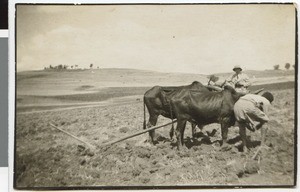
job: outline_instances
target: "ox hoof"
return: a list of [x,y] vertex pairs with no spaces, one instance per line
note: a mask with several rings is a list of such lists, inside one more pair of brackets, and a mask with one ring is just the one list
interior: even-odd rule
[[267,146],[266,144],[262,144],[261,147],[261,148],[266,150],[270,150],[271,147]]
[[180,145],[177,145],[177,149],[178,151],[182,151],[183,150],[183,146],[182,145],[178,146]]
[[212,132],[208,132],[207,130],[207,136],[212,137],[216,134],[217,130],[215,129],[213,129]]
[[149,141],[148,143],[153,146],[154,146],[160,142],[156,141]]
[[220,149],[222,151],[228,151],[232,149],[232,146],[228,144],[223,144]]
[[144,140],[144,142],[145,144],[154,145],[154,143],[151,139],[148,139]]
[[176,140],[174,139],[170,139],[170,143],[176,144]]
[[178,152],[179,151],[185,151],[189,150],[187,146],[185,144],[183,145],[178,145],[176,144]]
[[145,142],[142,146],[146,147],[150,147],[149,148],[154,146],[150,143],[149,142]]
[[243,153],[248,153],[249,151],[250,150],[246,147],[245,147],[242,149]]

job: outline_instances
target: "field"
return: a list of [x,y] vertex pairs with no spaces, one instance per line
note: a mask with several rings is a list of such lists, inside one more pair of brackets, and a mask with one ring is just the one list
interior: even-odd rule
[[[89,71],[71,72],[29,72],[17,74],[17,83],[15,147],[15,184],[16,188],[71,187],[86,187],[99,186],[103,187],[140,186],[192,186],[251,186],[255,185],[272,186],[292,186],[294,182],[295,167],[294,160],[295,144],[295,89],[293,72],[279,71],[264,71],[265,75],[259,77],[256,71],[256,82],[252,89],[263,87],[273,92],[275,100],[270,112],[269,129],[266,140],[268,148],[263,148],[255,161],[250,160],[259,147],[260,141],[260,132],[247,132],[250,150],[247,154],[240,151],[240,139],[237,126],[229,129],[229,143],[231,148],[222,151],[219,142],[221,138],[220,127],[217,123],[205,127],[201,133],[199,129],[196,138],[192,138],[190,124],[185,133],[186,148],[179,152],[169,138],[170,125],[156,131],[157,144],[153,146],[146,142],[149,134],[144,134],[113,145],[108,148],[102,148],[107,143],[141,130],[143,122],[143,109],[142,94],[150,87],[157,84],[170,85],[188,84],[195,80],[205,83],[208,79],[203,75],[180,74],[167,74],[146,71],[130,70],[114,70],[109,71],[97,71],[93,73]],[[95,149],[90,149],[82,143],[51,127],[48,123],[52,123],[66,131],[95,146]],[[276,84],[261,85],[267,78],[273,79]],[[167,118],[160,117],[158,125],[170,122]],[[212,132],[215,128],[217,131],[215,135],[208,137],[206,132]]]

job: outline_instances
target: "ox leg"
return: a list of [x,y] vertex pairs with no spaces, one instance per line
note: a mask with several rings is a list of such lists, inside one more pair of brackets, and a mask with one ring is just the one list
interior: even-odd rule
[[221,150],[226,150],[226,151],[231,149],[231,146],[227,143],[228,129],[229,127],[225,124],[221,124],[221,128],[222,140],[222,145]]
[[222,142],[222,145],[226,145],[227,143],[228,130],[228,126],[227,126],[223,124],[221,126]]
[[181,142],[183,146],[184,143],[184,134],[186,126],[186,122],[185,122],[182,129],[181,130]]
[[196,124],[195,123],[191,123],[192,131],[192,137],[195,138],[196,134],[195,136],[196,130]]
[[183,136],[184,130],[186,123],[186,121],[182,120],[178,120],[176,130],[175,132],[177,140],[177,146],[178,150],[180,150],[183,144]]
[[172,123],[172,126],[170,130],[169,134],[171,141],[173,140],[174,132],[174,125]]
[[268,129],[268,128],[264,123],[261,128],[261,146],[264,146],[265,145],[265,141],[266,133]]
[[246,152],[248,151],[246,143],[246,125],[243,123],[239,123],[239,133],[241,137],[242,141],[242,149],[245,153]]
[[[151,127],[156,125],[158,117],[157,115],[152,115],[151,117],[150,115],[149,121],[147,125],[147,128],[151,128]],[[155,130],[151,130],[153,131],[149,131],[149,141],[153,144],[154,144]]]

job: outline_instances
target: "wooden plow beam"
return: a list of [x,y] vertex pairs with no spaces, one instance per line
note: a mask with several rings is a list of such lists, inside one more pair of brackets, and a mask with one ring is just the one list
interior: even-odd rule
[[146,129],[140,131],[135,133],[128,136],[126,136],[122,138],[112,142],[104,144],[106,145],[104,146],[107,146],[115,144],[122,141],[126,140],[130,138],[132,138],[145,133],[150,131],[164,127],[172,124],[177,122],[177,120],[175,120],[171,122],[163,125],[156,126]]
[[[106,143],[102,143],[104,144],[100,147],[107,147],[125,140],[132,138],[150,131],[164,127],[172,124],[177,122],[177,120],[175,120],[171,122],[163,125],[156,126],[146,129],[140,131],[130,135],[124,137],[112,142]],[[79,141],[84,144],[88,147],[93,150],[96,148],[95,146],[85,141],[84,141],[76,136],[62,129],[57,126],[56,127],[53,123],[49,123],[49,125],[58,130],[62,132],[76,140]]]

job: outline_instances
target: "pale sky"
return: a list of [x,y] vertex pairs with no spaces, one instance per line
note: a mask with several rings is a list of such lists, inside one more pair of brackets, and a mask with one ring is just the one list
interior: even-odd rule
[[177,72],[207,74],[231,71],[234,65],[241,65],[244,70],[258,70],[273,69],[274,65],[278,64],[282,66],[287,63],[295,64],[295,7],[291,4],[275,4],[205,5],[198,5],[75,5],[17,5],[17,14],[16,32],[17,40],[17,71],[32,70],[38,70],[50,65],[77,65],[88,68],[91,63],[102,68],[132,68],[168,72]]

